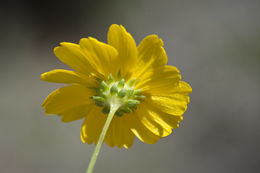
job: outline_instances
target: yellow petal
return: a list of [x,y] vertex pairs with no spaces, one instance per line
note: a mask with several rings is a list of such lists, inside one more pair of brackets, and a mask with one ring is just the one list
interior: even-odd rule
[[151,35],[146,37],[145,37],[143,41],[138,45],[138,58],[137,63],[133,77],[135,77],[137,78],[145,72],[150,68],[154,68],[165,65],[167,62],[167,56],[165,51],[163,47],[163,41],[160,39],[159,39],[157,35]]
[[185,95],[187,95],[191,93],[192,91],[192,90],[191,86],[187,83],[183,81],[180,81],[179,84],[179,89],[174,91],[173,93],[179,93]]
[[159,95],[166,92],[171,92],[177,88],[175,87],[178,87],[181,77],[177,68],[172,66],[160,66],[162,67],[152,68],[142,74],[138,79],[138,83],[136,84],[136,88],[141,89],[145,93],[152,94],[154,95],[159,94]]
[[58,89],[53,92],[47,97],[42,105],[44,109],[46,114],[59,114],[63,112],[65,112],[75,107],[83,104],[87,104],[93,102],[91,98],[89,98],[95,94],[94,90],[88,88],[80,85],[69,85],[71,86],[66,86]]
[[51,71],[43,73],[41,76],[41,80],[49,82],[59,83],[70,84],[74,84],[76,83],[88,86],[95,86],[97,85],[97,81],[92,78],[88,77],[88,76],[81,73],[67,70],[60,69],[56,69]]
[[134,113],[126,115],[122,115],[125,116],[127,119],[127,121],[132,131],[135,135],[136,136],[142,141],[149,144],[153,144],[157,142],[161,137],[156,135],[153,133],[143,125],[137,117],[136,112],[134,112]]
[[162,120],[161,117],[156,113],[158,112],[153,111],[150,106],[145,103],[141,103],[136,111],[136,113],[137,117],[142,124],[154,134],[158,136],[163,137],[168,136],[172,131],[172,127]]
[[70,122],[81,119],[87,116],[89,112],[93,107],[95,105],[91,104],[84,104],[73,108],[69,110],[59,114],[59,116],[62,116],[62,122]]
[[[187,105],[189,102],[189,96],[185,95],[181,93],[176,93],[165,95],[164,96],[162,92],[162,95],[153,95],[147,96],[147,97],[145,101],[149,103],[151,105],[156,107],[164,112],[169,113],[167,114],[177,115],[181,116],[186,110],[187,109]],[[176,92],[179,92],[177,89],[176,90]]]
[[91,62],[91,59],[87,59],[79,45],[71,43],[64,42],[60,44],[61,46],[56,47],[54,50],[55,55],[64,63],[66,64],[76,71],[87,75],[94,74],[97,76],[102,76],[97,71],[92,65],[90,62]]
[[170,127],[174,129],[175,129],[179,127],[179,123],[183,120],[183,117],[179,115],[175,115],[166,113],[161,110],[160,108],[153,106],[146,102],[150,115],[155,118],[158,123],[159,123],[163,126],[165,124],[169,125],[165,127],[171,126]]
[[134,141],[134,135],[130,129],[128,125],[128,123],[124,117],[125,116],[119,117],[115,115],[111,123],[106,136],[105,139],[106,144],[110,146],[111,147],[115,146],[119,148],[123,147],[124,146],[126,148],[130,148],[132,145]]
[[102,108],[96,106],[92,108],[82,125],[81,132],[81,139],[83,143],[87,143],[90,144],[94,142],[97,143],[98,140],[101,132],[105,123],[107,117],[108,116],[102,113]]
[[118,120],[116,116],[114,116],[112,121],[111,122],[111,123],[107,132],[105,139],[106,144],[111,147],[112,147],[116,146],[120,148],[124,145],[120,142],[121,135],[120,137],[120,133],[121,133],[123,129],[119,129],[118,122]]
[[[124,128],[123,131],[123,137],[122,135],[124,143],[124,144],[123,146],[128,149],[129,148],[133,145],[135,137],[133,133],[130,128]],[[124,121],[125,125],[127,122],[127,120],[126,122],[124,118],[125,123]]]
[[116,73],[116,70],[119,70],[116,68],[117,62],[118,54],[117,50],[113,47],[107,44],[100,42],[97,40],[93,38],[89,37],[90,38],[85,38],[81,39],[79,44],[88,60],[90,61],[93,67],[99,71],[99,73],[104,74],[102,75],[108,76],[110,73],[114,75],[115,77]]
[[118,25],[114,24],[110,26],[107,37],[108,43],[110,45],[117,49],[118,53],[119,53],[118,66],[120,67],[120,71],[123,77],[124,77],[130,73],[131,73],[132,70],[136,63],[137,57],[137,49],[135,41],[131,35],[132,34],[128,33],[122,25]]
[[[134,139],[134,135],[130,129],[124,117],[119,117],[115,115],[112,120],[109,127],[104,140],[108,146],[113,147],[115,146],[119,148],[123,147],[128,148],[132,146]],[[81,136],[82,142],[90,144],[94,142],[96,144],[97,144],[100,134],[104,126],[105,122],[108,116],[102,113],[102,108],[101,108],[94,106],[90,111],[82,125],[81,134]]]

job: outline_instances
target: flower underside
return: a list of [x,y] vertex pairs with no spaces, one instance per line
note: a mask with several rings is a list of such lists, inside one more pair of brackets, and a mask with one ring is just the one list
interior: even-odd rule
[[123,78],[122,79],[119,71],[117,78],[118,79],[114,79],[114,78],[110,73],[110,75],[106,81],[98,79],[97,79],[100,83],[100,87],[98,88],[92,88],[96,91],[97,95],[90,97],[96,102],[94,103],[98,106],[103,107],[102,113],[107,114],[110,112],[111,107],[116,107],[117,109],[116,113],[115,114],[120,117],[125,113],[131,113],[137,108],[139,104],[145,97],[144,95],[141,95],[141,89],[137,89],[137,90],[134,89],[136,81],[136,79],[132,79],[127,81]]
[[81,130],[81,139],[83,143],[93,144],[97,145],[107,119],[111,119],[111,123],[108,128],[103,140],[108,146],[122,148],[120,147],[130,148],[133,144],[135,137],[148,144],[153,144],[163,137],[170,135],[173,129],[178,128],[179,124],[183,119],[182,115],[186,111],[192,89],[189,84],[181,80],[181,76],[179,70],[173,66],[167,65],[168,58],[163,46],[163,41],[156,35],[150,35],[146,37],[137,45],[130,33],[126,31],[124,27],[120,25],[113,24],[109,29],[107,36],[107,43],[103,43],[92,37],[84,38],[80,39],[78,44],[63,42],[59,46],[54,49],[54,53],[60,61],[68,65],[73,71],[61,69],[52,70],[41,75],[41,80],[49,82],[68,84],[52,92],[45,100],[42,105],[47,115],[55,114],[61,117],[61,122],[69,122],[84,119]]

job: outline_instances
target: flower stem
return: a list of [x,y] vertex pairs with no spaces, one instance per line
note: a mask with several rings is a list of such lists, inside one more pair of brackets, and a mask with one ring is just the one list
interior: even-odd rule
[[92,173],[98,156],[100,150],[105,137],[106,133],[111,122],[113,118],[116,111],[117,111],[118,107],[114,107],[112,105],[106,121],[104,125],[103,129],[101,133],[97,144],[93,154],[87,170],[86,173]]

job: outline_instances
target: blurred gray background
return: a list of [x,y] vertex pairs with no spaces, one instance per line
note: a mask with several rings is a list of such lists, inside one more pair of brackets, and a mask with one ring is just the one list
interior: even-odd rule
[[1,77],[0,94],[0,173],[25,173],[84,173],[94,149],[93,145],[82,144],[80,137],[80,129],[82,121],[70,123],[61,123],[59,118],[55,116],[45,116],[41,104],[47,95],[53,90],[62,85],[40,82],[40,73],[57,68],[69,68],[58,60],[52,52],[53,48],[63,41],[73,42],[77,43],[81,37],[93,36],[106,43],[106,34],[110,25],[114,23],[124,25],[138,43],[147,35],[155,33],[164,40],[165,48],[169,58],[169,64],[179,68],[184,80],[191,84],[193,91],[190,104],[179,129],[175,130],[173,134],[153,145],[145,144],[137,140],[129,150],[108,147],[104,145],[94,171],[96,173],[107,172],[112,173],[142,173],[146,172],[153,173],[243,173],[247,172],[254,173],[260,172],[260,130],[259,126],[260,116],[259,93],[260,85],[260,0],[252,0],[134,0],[130,1],[120,0],[109,0],[60,1],[56,0],[34,1],[17,1],[11,0],[7,2],[1,2],[0,13],[0,61],[0,73]]

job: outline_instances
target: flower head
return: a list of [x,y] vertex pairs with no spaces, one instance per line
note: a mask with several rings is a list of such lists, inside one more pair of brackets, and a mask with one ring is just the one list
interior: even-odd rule
[[106,145],[129,148],[133,143],[135,136],[144,142],[151,144],[155,143],[161,138],[169,135],[178,125],[183,120],[182,115],[186,111],[189,100],[188,94],[191,93],[191,87],[185,82],[181,81],[181,76],[177,68],[167,65],[167,56],[163,47],[163,42],[155,35],[148,36],[137,46],[131,35],[127,32],[123,26],[112,24],[108,32],[108,44],[103,43],[91,37],[81,39],[78,44],[64,42],[54,49],[55,55],[63,62],[76,71],[58,69],[47,72],[41,75],[41,79],[45,81],[59,83],[70,84],[70,85],[60,88],[50,94],[46,99],[42,105],[46,114],[56,114],[62,117],[62,122],[69,122],[81,119],[85,119],[82,125],[81,132],[81,138],[84,143],[97,143],[108,114],[112,108],[117,110],[112,120],[105,138]]

